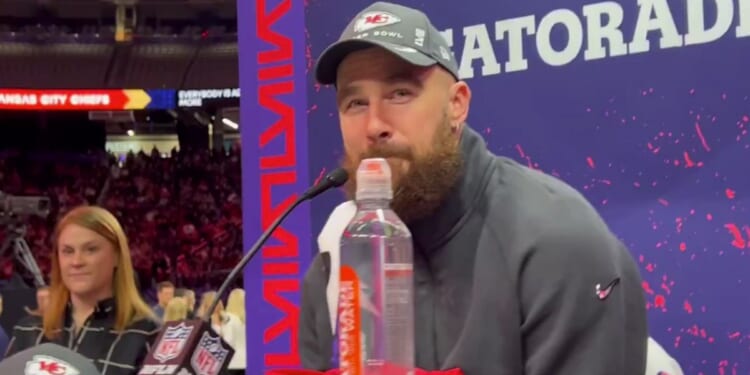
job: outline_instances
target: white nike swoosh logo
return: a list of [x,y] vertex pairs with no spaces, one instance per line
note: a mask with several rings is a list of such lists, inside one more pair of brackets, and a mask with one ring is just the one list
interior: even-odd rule
[[619,278],[615,278],[614,280],[609,283],[606,287],[602,288],[601,284],[597,284],[595,289],[596,295],[599,300],[605,300],[611,293],[615,285],[619,284]]

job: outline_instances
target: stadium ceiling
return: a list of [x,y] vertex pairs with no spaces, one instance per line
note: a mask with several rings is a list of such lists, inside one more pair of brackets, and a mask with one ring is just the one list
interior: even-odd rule
[[178,19],[189,19],[197,14],[209,12],[221,18],[236,18],[236,0],[1,0],[0,5],[0,17],[37,18],[41,12],[51,12],[58,18],[84,19],[88,18],[95,19],[112,15],[117,4],[136,8],[138,12],[145,15],[152,14],[158,14],[161,18]]
[[[213,38],[195,38],[183,35],[151,35],[146,31],[137,35],[149,38],[147,42],[115,43],[113,36],[102,30],[102,39],[71,39],[69,34],[59,35],[53,33],[32,36],[36,42],[28,42],[21,31],[0,45],[0,86],[13,89],[162,89],[175,90],[206,89],[235,90],[238,86],[237,48],[236,35],[230,30]],[[0,24],[54,24],[97,24],[104,29],[113,25],[118,4],[136,11],[139,21],[158,19],[193,25],[224,25],[236,19],[236,0],[128,0],[124,3],[116,0],[0,0]],[[234,96],[230,98],[206,99],[197,104],[177,104],[171,109],[117,110],[93,110],[82,113],[90,120],[104,122],[107,134],[125,134],[126,130],[135,129],[137,134],[175,134],[177,124],[192,127],[205,127],[212,122],[215,131],[222,131],[226,134],[238,133],[236,129],[224,125],[224,118],[239,124],[238,98]],[[41,115],[32,111],[23,111],[16,114],[31,122]],[[179,25],[173,29],[179,34]]]

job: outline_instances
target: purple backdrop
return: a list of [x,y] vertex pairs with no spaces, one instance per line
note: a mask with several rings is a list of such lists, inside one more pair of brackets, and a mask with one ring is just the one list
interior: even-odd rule
[[[407,5],[422,7],[451,41],[463,75],[475,92],[469,124],[484,134],[492,150],[559,177],[582,190],[629,247],[642,268],[652,334],[679,361],[688,374],[750,374],[750,291],[750,217],[748,210],[750,179],[746,165],[750,157],[750,79],[745,71],[750,61],[750,0],[648,0],[590,3],[573,0],[554,6],[542,1],[467,1],[455,2],[401,1]],[[327,44],[335,40],[350,18],[369,2],[362,0],[338,1],[331,0],[277,1],[238,1],[240,25],[240,75],[242,91],[243,197],[246,248],[289,199],[338,163],[342,153],[332,90],[314,85],[310,72],[313,61]],[[342,200],[341,194],[326,194],[297,211],[245,274],[248,297],[248,373],[256,374],[260,368],[298,366],[295,339],[300,280],[315,248],[314,239],[333,207]]]
[[[300,1],[238,1],[240,58],[240,86],[242,90],[241,113],[242,122],[243,224],[245,248],[249,248],[261,234],[308,185],[306,99],[304,6]],[[293,368],[299,365],[297,350],[297,328],[300,282],[311,256],[309,246],[311,233],[309,205],[303,205],[296,210],[274,234],[262,251],[247,268],[244,275],[247,303],[247,373],[257,375],[264,368]]]

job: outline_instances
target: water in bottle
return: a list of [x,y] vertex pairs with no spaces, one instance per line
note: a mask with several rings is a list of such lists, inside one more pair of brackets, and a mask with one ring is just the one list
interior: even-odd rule
[[413,248],[411,235],[407,227],[390,207],[393,192],[390,167],[384,158],[363,159],[358,168],[356,177],[357,185],[356,196],[357,212],[342,235],[338,317],[339,364],[342,375],[413,375],[415,356],[414,343]]

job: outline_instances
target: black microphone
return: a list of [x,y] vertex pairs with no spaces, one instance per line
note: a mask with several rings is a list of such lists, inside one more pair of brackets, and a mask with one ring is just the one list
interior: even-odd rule
[[81,375],[97,375],[101,374],[91,360],[73,351],[62,346],[50,343],[44,343],[16,353],[0,362],[0,374],[40,374]]
[[266,230],[252,247],[232,270],[223,283],[217,292],[217,297],[206,311],[202,318],[207,322],[218,304],[220,296],[224,294],[236,279],[245,266],[255,255],[275,230],[292,211],[300,204],[317,196],[330,189],[342,186],[349,179],[348,172],[342,168],[337,168],[326,175],[318,184],[311,187],[283,212]]
[[274,231],[293,210],[300,204],[315,197],[332,188],[342,186],[348,179],[348,173],[341,167],[327,174],[317,185],[311,187],[297,199],[270,225],[253,246],[242,258],[229,274],[217,292],[217,297],[199,319],[187,320],[166,323],[144,361],[138,375],[160,375],[222,373],[226,370],[235,350],[223,340],[211,327],[210,318],[219,302],[221,297],[234,282],[247,263],[253,258]]
[[332,188],[339,187],[348,181],[348,172],[342,168],[338,168],[325,175],[322,181],[308,189],[302,196],[301,201],[310,200],[316,197],[322,193]]

